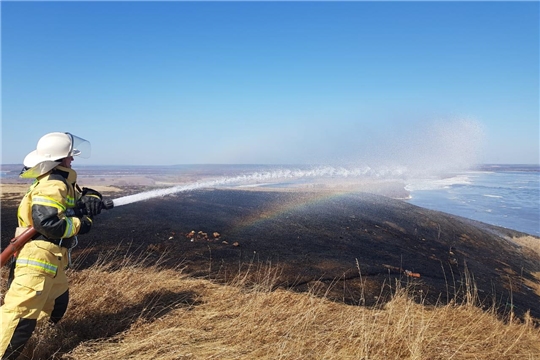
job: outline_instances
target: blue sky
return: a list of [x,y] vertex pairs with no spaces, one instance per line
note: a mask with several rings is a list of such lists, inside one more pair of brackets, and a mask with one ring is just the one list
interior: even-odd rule
[[1,2],[2,70],[2,163],[21,163],[43,134],[53,131],[69,131],[92,142],[92,157],[73,164],[129,165],[216,164],[289,164],[312,163],[373,165],[378,162],[397,163],[430,155],[429,161],[442,162],[462,156],[467,161],[490,163],[539,163],[539,2],[100,2]]

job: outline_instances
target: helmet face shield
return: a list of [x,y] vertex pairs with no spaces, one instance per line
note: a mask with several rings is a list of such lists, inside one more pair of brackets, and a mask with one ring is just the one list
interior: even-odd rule
[[86,159],[90,157],[91,153],[91,146],[90,142],[86,140],[72,134],[68,133],[66,133],[67,135],[71,137],[71,148],[69,152],[69,156],[78,156]]

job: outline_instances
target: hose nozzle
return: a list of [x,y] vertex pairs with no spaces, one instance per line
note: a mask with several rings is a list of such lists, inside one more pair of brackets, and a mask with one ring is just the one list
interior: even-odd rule
[[109,210],[113,208],[114,206],[114,201],[111,199],[105,199],[107,200],[102,200],[102,207],[107,210]]

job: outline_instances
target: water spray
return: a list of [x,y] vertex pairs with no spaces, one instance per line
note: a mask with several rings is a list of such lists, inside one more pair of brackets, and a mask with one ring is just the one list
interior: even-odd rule
[[366,177],[386,178],[390,176],[395,178],[403,175],[404,169],[398,168],[393,169],[383,168],[376,170],[368,167],[348,169],[343,167],[338,168],[329,166],[325,166],[307,170],[299,170],[284,169],[273,171],[263,172],[259,172],[231,177],[224,177],[212,180],[202,181],[184,185],[178,185],[173,187],[153,190],[109,200],[111,208],[120,206],[132,203],[182,192],[191,191],[204,188],[212,188],[224,185],[240,185],[256,181],[260,182],[285,179],[316,178],[316,177],[333,178]]
[[[400,133],[392,137],[389,144],[388,140],[375,143],[373,147],[377,152],[371,161],[380,165],[373,167],[367,166],[352,168],[325,166],[302,170],[283,169],[274,171],[261,172],[192,183],[122,197],[112,200],[113,206],[120,206],[157,197],[204,188],[210,188],[223,185],[241,184],[253,181],[261,181],[323,177],[328,178],[343,178],[360,177],[383,180],[403,180],[429,178],[467,169],[476,164],[476,157],[482,144],[483,132],[481,125],[472,119],[457,119],[425,125],[421,131],[416,130],[412,132]],[[369,152],[363,156],[370,156]]]
[[265,172],[259,172],[231,177],[224,177],[212,180],[204,181],[200,181],[185,185],[178,185],[170,188],[158,189],[122,197],[112,200],[114,206],[116,207],[157,197],[161,197],[177,193],[191,191],[204,188],[212,188],[225,185],[239,185],[249,183],[254,181],[259,182],[288,179],[314,178],[318,177],[329,178],[372,177],[402,176],[402,169],[381,169],[377,171],[369,167],[350,169],[325,166],[307,170],[296,169],[296,170],[287,169]]

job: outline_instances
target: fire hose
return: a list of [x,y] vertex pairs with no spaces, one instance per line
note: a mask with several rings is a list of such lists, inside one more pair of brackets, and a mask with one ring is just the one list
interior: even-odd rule
[[[8,263],[12,256],[18,252],[25,244],[39,234],[33,227],[29,227],[29,228],[19,235],[11,239],[7,247],[1,252],[0,257],[0,267],[1,267]],[[108,210],[113,208],[114,204],[113,200],[103,200],[102,203],[102,208]],[[80,210],[84,213],[84,209]],[[70,215],[68,212],[68,216]]]

